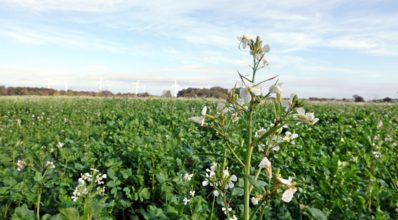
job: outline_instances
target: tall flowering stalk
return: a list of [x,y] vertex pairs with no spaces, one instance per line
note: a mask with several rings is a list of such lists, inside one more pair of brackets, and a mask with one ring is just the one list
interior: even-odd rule
[[[243,219],[249,219],[251,215],[250,212],[250,201],[254,207],[261,201],[265,201],[276,195],[281,196],[281,201],[290,202],[297,190],[296,184],[291,177],[284,179],[281,175],[279,169],[273,172],[273,167],[270,159],[270,155],[277,152],[283,142],[293,144],[298,135],[287,131],[282,134],[282,130],[288,128],[288,122],[292,121],[305,124],[314,125],[318,120],[313,113],[307,113],[301,106],[296,95],[291,95],[289,100],[284,100],[282,96],[282,84],[279,83],[276,76],[257,82],[257,74],[260,69],[268,66],[268,62],[265,58],[265,54],[271,51],[269,45],[264,45],[260,37],[253,39],[244,35],[238,39],[240,40],[239,48],[245,49],[248,48],[252,59],[251,74],[245,75],[238,73],[241,80],[241,88],[231,90],[226,103],[219,103],[214,114],[210,114],[211,110],[206,106],[202,109],[200,116],[190,118],[191,121],[210,128],[224,141],[224,154],[222,170],[227,169],[227,154],[230,153],[235,159],[236,163],[240,165],[243,171],[239,178],[244,178],[244,206]],[[216,175],[214,164],[207,172],[203,186],[211,186],[214,193],[218,196],[220,191],[217,183],[224,181],[223,176]],[[264,123],[264,118],[259,122],[255,123],[254,113],[261,107],[268,104],[272,105],[274,112],[274,119],[268,123]],[[229,202],[224,204],[223,210],[229,219],[236,219],[235,215],[229,213],[238,213],[234,211],[233,212]],[[237,142],[232,140],[238,135],[231,134],[239,128],[238,123],[244,124],[237,133],[241,136],[238,143],[244,142],[245,150],[239,149]],[[262,169],[266,170],[264,177],[268,184],[262,189],[255,184],[259,180]],[[252,166],[253,152],[263,155],[257,166]],[[274,80],[276,80],[270,85],[266,94],[263,94],[264,83]],[[238,177],[234,175],[233,179],[236,180]],[[256,127],[261,124],[265,127]],[[253,172],[256,168],[258,172]],[[280,190],[284,191],[281,195]]]

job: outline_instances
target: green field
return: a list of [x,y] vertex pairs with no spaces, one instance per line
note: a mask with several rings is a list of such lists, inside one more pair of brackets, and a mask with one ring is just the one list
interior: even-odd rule
[[[207,105],[210,112],[216,110],[217,100],[128,99],[110,98],[14,98],[0,98],[0,219],[44,219],[147,219],[224,219],[225,215],[208,186],[202,186],[206,171],[214,161],[219,163],[224,151],[223,141],[205,129],[187,119],[199,114],[203,106]],[[320,120],[315,126],[309,126],[293,123],[289,124],[289,131],[299,134],[294,143],[282,143],[279,151],[270,157],[273,166],[280,168],[280,173],[285,177],[292,176],[299,189],[290,203],[284,203],[278,196],[261,204],[261,211],[257,214],[257,219],[324,219],[327,215],[327,219],[398,219],[398,105],[311,103],[305,103],[305,109],[316,114]],[[103,184],[93,182],[89,199],[73,201],[72,196],[82,174],[87,172],[107,174]],[[231,204],[237,216],[241,216],[244,207],[241,202],[243,183],[242,171],[232,158],[228,158],[230,172],[236,174],[238,180],[231,194]],[[255,113],[257,129],[269,125],[272,112],[271,108],[264,108]],[[195,194],[187,206],[183,201],[193,189]],[[244,148],[240,148],[240,142],[234,146],[239,155],[244,153]],[[263,156],[254,154],[253,164],[259,163]],[[191,182],[183,179],[186,173],[193,174]],[[97,192],[96,186],[105,187],[103,192]],[[266,187],[267,182],[260,182],[259,187]],[[259,178],[264,180],[266,174],[262,173]],[[99,171],[90,171],[92,167]]]

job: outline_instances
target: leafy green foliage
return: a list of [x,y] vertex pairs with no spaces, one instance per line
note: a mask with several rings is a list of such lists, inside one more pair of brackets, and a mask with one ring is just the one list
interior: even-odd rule
[[[206,168],[223,153],[222,140],[187,120],[206,104],[210,111],[216,108],[216,102],[193,100],[180,101],[155,99],[151,100],[76,98],[2,98],[0,102],[0,190],[0,219],[36,219],[38,191],[41,191],[40,213],[41,219],[68,219],[68,215],[78,218],[84,217],[84,204],[72,201],[71,197],[81,175],[94,167],[107,175],[104,195],[92,201],[92,208],[98,212],[96,219],[217,219],[226,217],[221,210],[212,209],[213,197],[208,188],[202,186]],[[397,146],[398,134],[398,107],[394,105],[378,105],[306,104],[305,109],[316,112],[320,120],[316,126],[290,125],[288,129],[300,134],[294,145],[282,145],[280,151],[270,159],[274,165],[280,167],[281,176],[296,174],[297,192],[291,203],[282,203],[280,198],[261,204],[257,217],[267,219],[302,219],[310,218],[321,219],[325,216],[329,219],[398,219],[398,213],[398,162]],[[264,108],[256,112],[255,117],[270,118],[275,110]],[[242,198],[242,177],[238,177],[240,182],[236,186],[231,196]],[[184,205],[183,200],[192,188],[197,192],[190,205]],[[255,187],[265,187],[266,173],[262,172],[257,182],[252,181]],[[183,181],[184,173],[194,173],[189,186]],[[19,172],[16,165],[18,160],[24,160],[27,166]],[[253,155],[253,165],[261,161],[263,155]],[[55,169],[47,169],[46,161],[54,161]],[[239,168],[231,163],[230,170],[234,174]],[[244,149],[235,149],[239,153],[244,153]],[[379,121],[384,123],[378,127]]]

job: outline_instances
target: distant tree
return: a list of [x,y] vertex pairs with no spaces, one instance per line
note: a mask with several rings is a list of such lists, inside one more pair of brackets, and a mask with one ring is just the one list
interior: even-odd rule
[[171,91],[169,90],[165,90],[164,92],[163,90],[162,97],[172,97]]
[[389,97],[385,97],[383,100],[383,102],[392,102],[392,99]]
[[364,102],[365,101],[364,98],[356,94],[354,95],[353,96],[354,102]]

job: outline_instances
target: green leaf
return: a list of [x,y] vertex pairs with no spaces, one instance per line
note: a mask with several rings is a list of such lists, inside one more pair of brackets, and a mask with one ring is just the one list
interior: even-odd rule
[[11,219],[14,220],[33,220],[35,219],[35,215],[33,210],[28,209],[26,204],[24,204],[20,207],[17,207],[14,212]]
[[78,210],[77,209],[72,207],[73,208],[66,208],[60,209],[60,212],[62,216],[63,216],[65,220],[80,220],[81,218]]
[[308,207],[308,209],[314,219],[319,220],[327,220],[327,216],[319,209],[314,207]]

